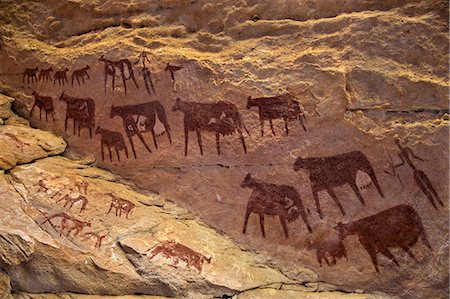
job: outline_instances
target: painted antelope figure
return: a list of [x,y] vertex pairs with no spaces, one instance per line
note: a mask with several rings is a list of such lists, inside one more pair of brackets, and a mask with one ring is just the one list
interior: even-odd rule
[[318,196],[318,191],[326,190],[336,203],[343,215],[345,215],[345,211],[333,190],[334,188],[348,183],[362,204],[365,205],[364,200],[358,189],[356,182],[356,176],[359,169],[369,175],[380,195],[384,197],[383,193],[379,185],[373,169],[366,156],[361,151],[353,151],[346,153],[328,157],[308,158],[298,157],[293,166],[294,172],[303,169],[308,170],[311,183],[312,192],[320,218],[323,219]]
[[25,78],[27,78],[27,83],[29,84],[31,78],[31,83],[36,82],[38,82],[37,73],[39,70],[39,68],[37,67],[35,68],[26,68],[22,74],[23,74],[23,83],[25,83]]
[[167,135],[169,142],[172,143],[170,126],[167,119],[164,107],[157,101],[151,101],[149,102],[134,105],[116,106],[112,106],[110,114],[110,118],[117,116],[121,117],[123,121],[124,129],[129,140],[135,158],[137,158],[132,136],[137,135],[143,144],[150,153],[152,152],[141,133],[151,131],[155,147],[158,148],[156,137],[155,126],[157,118],[164,126],[164,131]]
[[166,258],[173,259],[174,266],[178,264],[180,260],[186,263],[187,267],[193,267],[199,271],[197,272],[201,272],[203,267],[204,261],[210,263],[212,257],[207,258],[207,257],[195,251],[184,245],[174,241],[167,240],[160,243],[147,251],[151,250],[149,260],[153,259],[156,255],[161,254]]
[[257,107],[259,111],[259,115],[261,130],[261,136],[264,136],[264,121],[269,120],[271,130],[274,136],[275,132],[273,126],[273,119],[283,119],[285,124],[286,135],[289,135],[288,121],[298,120],[306,132],[304,111],[298,101],[289,93],[285,93],[277,96],[271,97],[251,98],[251,96],[248,97],[247,106],[247,110],[253,107]]
[[52,219],[60,217],[61,218],[60,229],[60,237],[66,229],[67,227],[67,236],[70,236],[71,232],[75,231],[74,237],[76,237],[84,228],[85,227],[91,227],[91,223],[88,221],[83,221],[75,218],[65,213],[59,213],[46,217],[45,221],[41,223],[41,225],[47,222],[51,223]]
[[130,215],[135,207],[133,203],[117,196],[112,193],[106,193],[106,195],[108,195],[112,198],[109,210],[106,214],[109,214],[114,207],[115,211],[115,216],[120,218],[122,214],[122,210],[125,214],[127,220]]
[[431,251],[432,248],[429,242],[420,217],[415,210],[415,209],[408,205],[398,205],[368,217],[344,224],[340,222],[335,226],[342,240],[350,235],[357,235],[361,244],[366,250],[370,256],[376,271],[379,272],[377,257],[377,253],[380,252],[391,260],[398,266],[398,262],[389,250],[390,247],[401,247],[411,258],[415,259],[415,255],[410,251],[410,247],[416,244],[420,237],[424,243]]
[[291,186],[285,185],[278,185],[265,182],[252,177],[250,173],[245,177],[240,186],[243,188],[249,188],[253,190],[248,202],[246,212],[244,223],[243,232],[245,235],[249,217],[251,213],[259,214],[262,236],[265,237],[264,220],[264,215],[278,215],[286,238],[288,238],[288,231],[286,221],[293,222],[301,216],[309,232],[312,232],[302,201],[296,189]]
[[76,70],[74,70],[71,76],[71,85],[73,86],[75,78],[79,85],[81,85],[80,80],[81,79],[83,83],[84,85],[85,83],[85,81],[84,77],[86,77],[89,81],[90,79],[88,72],[87,72],[90,68],[87,64],[86,66],[80,69]]
[[67,208],[70,209],[75,203],[79,202],[83,203],[82,204],[80,211],[80,213],[84,211],[85,210],[88,203],[88,199],[85,197],[81,195],[80,195],[77,197],[72,197],[68,194],[61,198],[56,202],[58,203],[62,201],[65,201],[64,207],[66,207],[70,202],[70,206]]
[[155,95],[156,93],[149,68],[146,66],[146,62],[150,64],[150,60],[148,58],[146,53],[142,52],[139,56],[137,62],[136,60],[135,65],[139,63],[142,59],[142,71],[139,73],[142,73],[143,78],[148,94],[152,95],[151,94],[151,89]]
[[70,69],[66,68],[62,70],[60,70],[55,72],[53,79],[53,85],[55,85],[57,80],[58,80],[58,84],[61,86],[64,86],[66,81],[68,83],[69,83],[67,77],[67,73],[69,70]]
[[102,244],[102,241],[107,237],[106,235],[102,235],[98,233],[93,232],[89,232],[84,234],[84,238],[81,240],[84,241],[89,239],[93,239],[95,242],[94,248],[100,249]]
[[73,119],[73,134],[76,134],[76,128],[78,128],[78,135],[80,135],[81,128],[84,127],[89,129],[90,138],[92,138],[92,131],[95,125],[95,103],[92,98],[76,98],[68,95],[63,92],[58,100],[66,102],[67,106],[66,108],[65,127],[65,133],[67,130],[67,124],[69,119]]
[[100,134],[101,136],[101,147],[102,161],[104,161],[104,149],[105,145],[107,147],[109,152],[110,160],[112,163],[112,156],[111,149],[113,146],[116,152],[118,161],[120,161],[119,149],[120,150],[124,150],[125,152],[126,157],[128,158],[128,150],[125,144],[125,142],[121,133],[117,132],[110,131],[106,129],[101,128],[98,126],[95,132],[96,134]]
[[[127,94],[126,80],[132,79],[135,84],[137,88],[139,88],[134,75],[131,63],[128,59],[122,59],[117,61],[113,61],[106,59],[103,54],[98,60],[101,61],[105,64],[104,74],[105,78],[104,85],[106,94],[106,87],[108,75],[112,77],[112,89],[114,94],[115,84],[115,77],[119,75],[122,79],[125,91],[125,94]],[[128,73],[128,77],[127,74],[125,74]]]
[[45,113],[46,122],[48,119],[48,113],[51,113],[53,120],[55,120],[55,115],[54,117],[55,111],[52,97],[39,95],[37,92],[33,91],[32,95],[34,96],[35,100],[35,101],[30,111],[30,118],[31,116],[34,108],[37,107],[39,108],[39,115],[40,115],[39,119],[41,119],[41,113],[43,109]]
[[53,71],[52,67],[50,67],[46,69],[40,71],[38,78],[38,81],[41,81],[41,78],[43,82],[53,81],[52,80],[50,73]]
[[209,103],[187,102],[183,101],[178,97],[174,106],[173,107],[173,111],[180,111],[184,113],[185,152],[185,156],[187,156],[188,148],[188,137],[189,131],[194,131],[196,132],[201,155],[203,155],[203,150],[201,134],[201,130],[214,132],[216,137],[216,144],[218,155],[220,155],[220,136],[230,135],[237,131],[240,137],[245,154],[247,150],[243,134],[243,128],[249,134],[242,120],[242,118],[237,108],[233,103],[225,101],[219,101],[215,103]]

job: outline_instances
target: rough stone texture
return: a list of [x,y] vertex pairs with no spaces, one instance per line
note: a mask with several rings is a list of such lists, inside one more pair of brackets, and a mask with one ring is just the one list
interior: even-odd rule
[[[56,203],[60,195],[50,198],[65,185],[75,197],[79,190],[68,181],[82,179],[90,182],[87,211],[80,213],[79,202],[69,211],[92,221],[94,229],[107,232],[111,238],[100,252],[119,252],[120,267],[107,253],[102,255],[75,237],[75,242],[62,238],[47,224],[39,229],[44,234],[31,236],[38,243],[32,246],[38,259],[29,261],[25,272],[20,265],[10,269],[13,291],[102,293],[120,290],[107,284],[119,279],[129,282],[121,294],[134,292],[149,294],[191,296],[239,292],[242,298],[289,297],[304,291],[284,289],[292,283],[305,287],[311,296],[339,296],[336,291],[355,292],[359,289],[371,292],[379,291],[405,298],[444,298],[448,296],[448,87],[448,3],[444,1],[246,1],[224,0],[214,2],[170,0],[152,1],[80,1],[3,1],[1,34],[0,83],[1,91],[17,99],[14,109],[34,127],[62,135],[69,145],[65,155],[80,161],[49,158],[11,169],[13,184],[22,197],[14,196],[30,205],[27,218],[43,217],[35,209],[50,213],[63,210],[64,201]],[[377,255],[380,272],[376,272],[368,253],[354,234],[341,240],[335,228],[338,222],[346,223],[374,215],[399,204],[408,204],[418,213],[433,251],[428,249],[422,239],[407,245],[415,259],[398,246],[389,248],[398,261],[399,267],[379,251]],[[354,181],[366,204],[362,205],[349,185],[333,188],[345,211],[345,217],[325,190],[318,194],[324,218],[319,217],[313,197],[308,169],[292,170],[297,158],[332,156],[353,151],[364,152],[384,193],[382,198],[367,173],[359,170]],[[265,239],[261,235],[257,213],[251,213],[246,234],[242,234],[245,212],[252,189],[239,187],[248,173],[268,183],[290,185],[300,193],[313,233],[309,233],[301,218],[287,225],[290,237],[285,239],[279,217],[265,217]],[[188,154],[184,156],[183,112],[173,110],[177,98],[190,102],[213,103],[224,99],[235,104],[250,135],[244,134],[247,150],[245,154],[238,134],[220,136],[221,154],[217,156],[214,132],[202,131],[204,155],[200,155],[196,133],[190,130]],[[65,146],[58,138],[47,148],[40,142],[54,137],[31,139],[32,129],[16,124],[26,122],[9,112],[10,98],[0,97],[0,116],[6,125],[1,129],[32,145],[23,149],[5,133],[0,134],[5,149],[0,156],[3,169],[62,152]],[[73,97],[94,99],[96,126],[121,133],[128,149],[129,159],[121,149],[119,163],[114,149],[102,159],[99,134],[90,138],[86,128],[75,134],[71,118],[65,131],[66,104],[58,100],[63,92]],[[112,107],[158,100],[164,108],[171,130],[171,144],[159,114],[154,126],[158,146],[156,150],[150,131],[142,134],[152,154],[135,135],[136,160],[120,116],[110,117]],[[290,121],[288,137],[281,119],[274,120],[274,134],[265,120],[265,135],[261,137],[258,107],[247,108],[247,97],[275,96],[289,92],[305,109],[306,132],[297,121]],[[146,250],[169,237],[206,256],[213,255],[211,264],[205,262],[201,274],[181,261],[177,267],[158,256],[148,260]],[[114,193],[136,204],[136,210],[130,220],[115,221],[113,214],[106,215],[109,197],[105,195],[120,177],[148,196],[130,194],[122,190]],[[98,59],[103,55],[110,60],[130,59],[139,88],[127,79],[127,95],[121,77],[117,75],[114,94],[110,76],[105,87],[105,65]],[[28,68],[46,69],[51,66],[56,71],[68,68],[68,83],[48,82],[28,83],[22,73]],[[61,269],[42,279],[46,286],[29,284],[49,258],[74,266],[65,272]],[[34,102],[33,91],[53,98],[56,119],[39,117],[39,108],[30,113]],[[340,257],[335,265],[319,264],[315,253],[343,247],[348,258]],[[134,65],[142,51],[146,51],[156,93],[148,93],[143,80],[142,61]],[[434,208],[419,185],[426,175],[444,204]],[[417,170],[405,164],[392,175],[392,164],[401,163],[396,138]],[[71,85],[73,71],[87,66],[90,79]],[[100,276],[107,282],[101,286],[93,286],[89,276],[106,267],[110,268]],[[11,222],[4,230],[22,244],[23,237],[10,230],[17,225],[27,227],[28,220],[18,224]],[[164,69],[167,63],[183,67],[175,73],[175,83]],[[338,176],[347,172],[331,162],[325,170]],[[102,260],[78,266],[84,258],[79,251]],[[228,115],[219,114],[206,120],[211,127]],[[44,180],[52,189],[45,192],[37,192],[39,180]],[[85,164],[96,159],[95,166],[113,171],[113,175]],[[271,287],[264,289],[260,286],[283,282],[283,288]],[[190,211],[195,217],[167,202],[169,200]],[[227,243],[237,253],[224,255]],[[142,117],[136,121],[138,129],[144,128]],[[62,244],[66,247],[62,252],[54,249]],[[238,274],[229,276],[229,266]],[[195,117],[201,117],[205,114],[196,110]],[[406,236],[405,232],[391,236]]]

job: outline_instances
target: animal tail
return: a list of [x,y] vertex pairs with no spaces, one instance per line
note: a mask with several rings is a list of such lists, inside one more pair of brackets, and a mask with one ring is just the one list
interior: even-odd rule
[[168,122],[165,110],[163,106],[163,105],[158,102],[156,102],[156,104],[154,108],[154,110],[160,122],[164,125],[165,131],[166,132],[170,143],[172,143],[171,132],[170,126]]
[[311,227],[306,214],[305,209],[299,194],[295,188],[291,186],[284,186],[285,196],[293,200],[295,205],[297,209],[290,215],[290,218],[288,215],[288,221],[291,222],[295,220],[299,217],[299,214],[301,216],[309,232],[311,233],[312,231]]

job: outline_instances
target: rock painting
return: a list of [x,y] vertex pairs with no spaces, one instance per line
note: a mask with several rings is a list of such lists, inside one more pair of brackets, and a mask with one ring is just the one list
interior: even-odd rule
[[315,249],[316,251],[316,256],[319,263],[320,267],[322,267],[322,260],[329,266],[336,265],[338,259],[345,257],[348,261],[347,253],[344,245],[341,239],[326,239],[325,240],[321,240],[317,242],[312,242],[310,241],[307,247],[308,250]]
[[203,150],[201,134],[202,130],[214,132],[216,137],[217,154],[220,155],[220,136],[231,135],[237,131],[240,137],[245,154],[247,150],[243,134],[243,128],[249,134],[242,120],[242,118],[237,108],[233,103],[225,101],[219,101],[215,103],[209,103],[187,102],[177,98],[172,110],[175,111],[180,111],[184,113],[185,154],[187,157],[188,149],[188,139],[189,131],[195,131],[197,135],[198,143],[201,155],[203,155]]
[[83,241],[90,240],[88,239],[93,240],[95,241],[94,248],[100,249],[103,241],[108,236],[93,232],[89,232],[82,235],[85,237],[81,240]]
[[52,80],[51,75],[51,71],[52,73],[53,69],[54,68],[50,67],[49,68],[41,70],[38,77],[38,79],[39,83],[42,79],[42,82],[46,82],[50,81],[51,82]]
[[55,119],[55,110],[52,97],[48,96],[39,95],[36,91],[33,91],[32,95],[34,96],[35,100],[33,105],[30,111],[30,119],[34,108],[37,107],[39,108],[39,119],[41,119],[41,115],[42,109],[45,113],[45,118],[47,122],[48,120],[48,115],[50,112],[54,121]]
[[70,69],[66,68],[62,70],[60,70],[55,72],[53,80],[53,85],[57,84],[56,83],[57,80],[60,87],[65,85],[65,83],[69,83],[68,79],[67,78],[67,73],[69,70]]
[[82,204],[81,208],[80,209],[80,213],[84,211],[85,210],[88,203],[88,199],[85,196],[79,195],[76,197],[72,197],[68,194],[66,194],[66,195],[60,198],[57,202],[58,203],[62,201],[65,201],[64,207],[65,207],[69,204],[70,204],[68,208],[69,209],[75,204],[78,202],[81,202]]
[[135,78],[131,63],[128,59],[123,59],[116,61],[114,61],[107,59],[103,55],[98,59],[104,63],[104,82],[105,94],[106,92],[106,88],[108,76],[112,78],[112,88],[113,94],[115,87],[115,76],[121,77],[124,85],[125,94],[127,94],[127,89],[126,80],[132,79],[136,86],[136,88],[139,88]]
[[127,220],[136,206],[131,202],[115,195],[112,193],[107,193],[105,194],[111,197],[111,202],[110,207],[107,213],[105,214],[109,214],[112,210],[114,207],[115,211],[115,216],[120,218],[122,215],[122,211],[125,215]]
[[347,223],[338,222],[336,228],[342,241],[349,235],[357,235],[361,244],[367,251],[377,272],[379,272],[377,257],[377,253],[381,253],[391,260],[398,266],[399,264],[394,255],[390,252],[389,248],[398,247],[404,250],[411,258],[415,259],[415,255],[410,251],[410,247],[417,243],[418,239],[422,239],[423,243],[432,251],[432,248],[429,242],[420,217],[412,206],[402,204],[388,209],[371,216]]
[[173,65],[172,65],[169,63],[167,63],[167,64],[164,71],[169,72],[171,77],[172,83],[175,83],[175,72],[182,69],[184,67]]
[[141,133],[150,131],[152,135],[155,147],[158,148],[155,129],[156,120],[158,119],[163,125],[165,129],[164,133],[166,134],[170,143],[172,143],[170,126],[168,122],[164,107],[157,101],[152,101],[150,102],[132,105],[118,106],[112,106],[110,114],[110,118],[117,116],[121,117],[123,121],[124,129],[129,140],[135,158],[137,158],[132,136],[137,135],[150,154],[152,152]]
[[416,183],[422,191],[427,197],[433,207],[437,210],[438,208],[435,202],[435,199],[441,206],[445,206],[442,200],[441,200],[431,182],[427,176],[422,170],[417,168],[412,161],[412,157],[413,158],[419,161],[424,162],[425,160],[415,155],[413,151],[409,147],[401,146],[400,140],[396,139],[395,142],[400,151],[398,155],[401,161],[398,165],[392,165],[392,169],[393,173],[387,172],[387,173],[396,176],[395,168],[405,165],[405,162],[413,171],[413,176]]
[[370,163],[365,155],[359,151],[350,152],[328,157],[308,158],[298,157],[293,166],[294,171],[298,171],[302,169],[308,170],[311,183],[312,192],[320,218],[323,219],[318,196],[319,191],[326,190],[336,203],[342,214],[345,215],[345,211],[333,190],[334,187],[338,187],[348,183],[362,204],[365,205],[364,199],[360,193],[356,183],[356,176],[359,169],[369,175],[380,195],[384,197],[383,193]]
[[84,80],[85,76],[87,80],[90,80],[90,77],[87,71],[90,69],[89,65],[86,65],[85,67],[73,71],[71,77],[71,85],[73,86],[75,78],[79,86],[80,84],[81,86],[80,79],[83,84],[85,84],[85,78]]
[[58,100],[65,102],[67,104],[66,109],[65,126],[64,126],[66,133],[67,129],[67,124],[69,119],[73,119],[73,134],[76,135],[76,127],[78,130],[78,137],[80,135],[81,128],[87,128],[89,131],[89,135],[92,139],[92,131],[95,125],[95,103],[92,98],[76,98],[68,95],[63,92]]
[[150,60],[148,58],[146,53],[142,52],[139,56],[138,59],[135,64],[138,64],[141,60],[142,62],[142,70],[139,72],[142,74],[146,89],[150,96],[152,91],[156,95],[156,93],[152,79],[151,73],[149,69],[146,65],[146,61],[149,65],[150,64]]
[[273,136],[275,134],[273,123],[273,119],[282,119],[284,120],[286,135],[289,135],[288,121],[299,120],[300,124],[306,132],[304,113],[300,104],[290,93],[286,93],[277,96],[256,98],[248,97],[247,105],[247,109],[254,107],[258,108],[261,131],[261,136],[264,136],[264,121],[268,119]]
[[39,68],[37,67],[35,68],[26,68],[22,74],[23,75],[22,82],[25,83],[25,79],[27,79],[27,84],[33,83],[38,82],[38,79],[37,74],[39,70]]
[[50,216],[46,217],[45,221],[41,223],[41,225],[47,222],[48,222],[53,226],[51,220],[55,218],[60,218],[60,235],[61,237],[66,229],[67,229],[67,236],[69,237],[73,230],[75,232],[73,236],[74,237],[78,236],[81,231],[86,227],[91,227],[91,223],[88,221],[83,221],[75,218],[63,212],[61,213],[57,213]]
[[279,185],[268,183],[252,177],[251,174],[247,174],[240,186],[243,188],[251,188],[253,191],[248,201],[244,222],[243,233],[246,233],[247,226],[249,217],[251,213],[259,214],[261,232],[263,237],[265,237],[264,218],[265,215],[274,215],[279,217],[284,233],[285,237],[288,238],[288,231],[286,221],[292,222],[301,216],[310,233],[312,232],[302,201],[296,189],[287,185]]
[[83,180],[75,182],[75,186],[76,186],[80,194],[82,194],[84,190],[84,193],[86,196],[87,194],[87,190],[89,186],[89,183],[86,181]]
[[192,267],[196,269],[200,274],[204,263],[206,260],[209,264],[211,261],[211,257],[207,258],[207,257],[195,251],[184,245],[174,241],[164,241],[147,251],[151,250],[149,260],[153,259],[156,255],[160,254],[168,259],[172,259],[174,266],[178,264],[180,260],[186,263],[187,267]]
[[101,138],[100,143],[102,159],[103,162],[105,160],[104,153],[104,147],[106,146],[108,150],[111,163],[113,161],[112,157],[111,148],[115,149],[118,161],[120,161],[120,156],[119,151],[124,149],[127,159],[128,157],[128,150],[123,137],[121,133],[108,130],[102,128],[98,126],[95,132],[96,134],[100,134]]

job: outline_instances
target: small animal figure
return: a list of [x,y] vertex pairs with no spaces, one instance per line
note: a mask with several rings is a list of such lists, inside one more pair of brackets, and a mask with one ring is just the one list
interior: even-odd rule
[[27,78],[27,83],[30,84],[30,80],[31,78],[31,83],[36,82],[38,81],[37,74],[37,73],[39,70],[39,68],[37,67],[35,68],[26,68],[24,72],[22,73],[23,75],[23,83],[25,83],[25,78]]
[[41,114],[42,110],[44,110],[46,119],[47,122],[48,118],[48,114],[51,113],[53,120],[55,120],[55,115],[54,117],[55,111],[52,97],[48,96],[39,95],[37,92],[33,91],[32,95],[35,97],[35,101],[30,111],[30,118],[31,116],[34,108],[38,106],[40,114],[40,120],[41,118]]
[[75,78],[76,79],[78,84],[81,85],[80,80],[81,79],[83,84],[85,84],[85,80],[84,77],[86,77],[89,81],[90,79],[88,72],[87,72],[90,68],[87,64],[85,67],[73,71],[71,77],[71,85],[73,86]]
[[67,236],[70,236],[71,232],[75,230],[75,234],[72,236],[75,237],[85,228],[83,227],[91,227],[91,223],[88,221],[83,221],[75,218],[65,213],[57,213],[48,217],[47,216],[45,221],[41,223],[41,225],[47,222],[48,222],[53,225],[50,220],[56,218],[60,217],[61,218],[60,229],[60,236],[62,236],[63,232],[67,229]]
[[95,103],[92,98],[76,98],[68,95],[63,92],[58,100],[66,102],[67,108],[66,106],[65,129],[65,133],[67,130],[67,124],[69,119],[73,119],[73,134],[76,134],[76,128],[78,128],[78,134],[79,136],[82,127],[89,129],[90,138],[92,138],[92,131],[95,125]]
[[[328,266],[336,265],[338,259],[345,257],[348,261],[346,250],[342,241],[338,239],[331,239],[327,240],[322,240],[319,242],[311,242],[310,240],[307,248],[308,250],[315,249],[317,258],[321,268],[322,266],[322,260],[324,260]],[[331,259],[331,264],[329,259],[329,258]]]
[[42,179],[38,181],[38,184],[39,188],[37,192],[42,192],[47,193],[47,192],[49,189],[46,185],[44,181],[44,179],[43,181]]
[[101,135],[101,147],[102,161],[104,161],[104,150],[103,150],[105,146],[107,147],[109,152],[110,160],[112,163],[112,156],[111,149],[113,146],[116,152],[118,161],[120,161],[120,158],[119,151],[124,149],[126,157],[128,158],[128,150],[122,135],[121,133],[117,132],[110,131],[106,129],[101,128],[98,126],[95,133]]
[[187,157],[188,145],[188,137],[189,131],[196,131],[198,142],[201,155],[203,155],[203,150],[201,134],[201,130],[214,132],[216,137],[216,147],[219,156],[220,154],[220,136],[231,135],[237,131],[240,137],[245,154],[247,150],[243,134],[244,128],[248,135],[249,134],[242,120],[242,118],[237,108],[233,103],[225,101],[219,101],[215,103],[209,103],[187,102],[183,101],[179,98],[177,98],[172,110],[175,112],[180,111],[184,113],[185,154]]
[[122,79],[125,91],[125,94],[127,94],[126,80],[132,79],[138,89],[139,87],[136,81],[131,63],[128,59],[122,59],[117,61],[113,61],[106,59],[103,54],[98,60],[103,62],[105,67],[104,72],[105,79],[104,83],[105,89],[106,94],[106,89],[107,79],[110,75],[112,78],[112,89],[114,94],[115,84],[115,77],[119,75]]
[[122,214],[122,212],[124,212],[126,216],[126,220],[130,216],[135,206],[133,203],[117,196],[112,193],[106,193],[106,195],[109,195],[112,199],[110,207],[107,213],[105,214],[109,214],[114,207],[115,209],[115,216],[120,218]]
[[166,73],[168,71],[169,71],[171,76],[171,79],[173,83],[175,82],[175,78],[174,73],[177,71],[182,69],[184,67],[172,65],[171,66],[168,62],[165,68]]
[[68,68],[64,68],[66,69],[60,70],[55,72],[53,80],[53,84],[54,86],[57,80],[58,80],[58,84],[61,86],[63,86],[66,84],[64,83],[69,83],[67,77]]
[[162,242],[154,247],[146,251],[151,250],[151,255],[149,259],[153,259],[156,255],[161,254],[168,259],[173,259],[174,265],[177,265],[180,260],[186,263],[188,268],[193,266],[200,273],[201,273],[204,261],[211,262],[211,257],[207,258],[207,257],[195,251],[184,245],[174,241],[167,241]]
[[52,67],[49,67],[49,68],[41,70],[39,74],[38,81],[40,82],[42,80],[44,82],[52,81],[51,74],[49,74],[53,71]]
[[88,203],[88,199],[85,197],[81,195],[78,195],[80,196],[74,198],[72,197],[68,194],[66,194],[66,195],[57,201],[57,203],[58,203],[64,200],[66,203],[64,204],[64,208],[65,207],[70,203],[69,209],[76,203],[81,201],[82,203],[81,210],[80,208],[80,213],[84,211],[85,210]]
[[335,228],[338,232],[341,240],[345,239],[348,235],[357,235],[361,244],[367,251],[377,272],[379,272],[377,257],[377,253],[381,253],[390,259],[398,266],[399,264],[388,248],[397,247],[402,248],[411,258],[416,259],[410,250],[410,247],[417,243],[418,239],[421,238],[424,244],[432,251],[432,248],[429,242],[420,217],[412,206],[402,204],[393,207],[368,217],[347,223],[339,222]]
[[264,215],[278,215],[286,238],[288,238],[288,231],[286,221],[291,222],[295,221],[301,215],[304,222],[309,232],[312,232],[301,198],[295,188],[287,185],[278,185],[265,182],[252,177],[249,172],[241,183],[241,188],[250,188],[254,190],[248,201],[244,223],[243,232],[245,235],[249,217],[252,212],[258,214],[260,218],[260,224],[262,235],[265,238]]
[[345,211],[333,190],[334,188],[348,183],[362,204],[365,205],[364,199],[360,193],[356,183],[356,176],[359,169],[368,174],[373,182],[381,197],[385,197],[379,185],[373,169],[366,156],[361,151],[353,151],[329,157],[307,158],[298,157],[293,166],[294,172],[303,169],[308,169],[313,195],[320,218],[323,219],[318,196],[319,191],[326,190],[336,203],[343,215],[345,215]]
[[258,107],[261,130],[261,136],[264,136],[264,121],[269,120],[270,125],[273,135],[275,135],[272,119],[283,119],[285,124],[286,135],[289,135],[288,121],[298,120],[305,131],[306,131],[305,122],[305,118],[304,113],[301,106],[297,100],[289,93],[285,93],[277,96],[271,97],[266,97],[256,98],[252,99],[250,95],[248,98],[247,105],[247,109],[254,107]]
[[94,248],[100,249],[102,244],[102,241],[108,236],[104,235],[101,235],[97,233],[91,232],[84,234],[85,238],[82,239],[82,241],[89,240],[87,239],[91,239],[95,240],[95,243]]
[[81,191],[84,191],[85,196],[86,194],[87,196],[87,189],[89,185],[90,184],[86,181],[83,180],[75,182],[76,187],[77,187],[80,194],[82,194],[83,192]]

